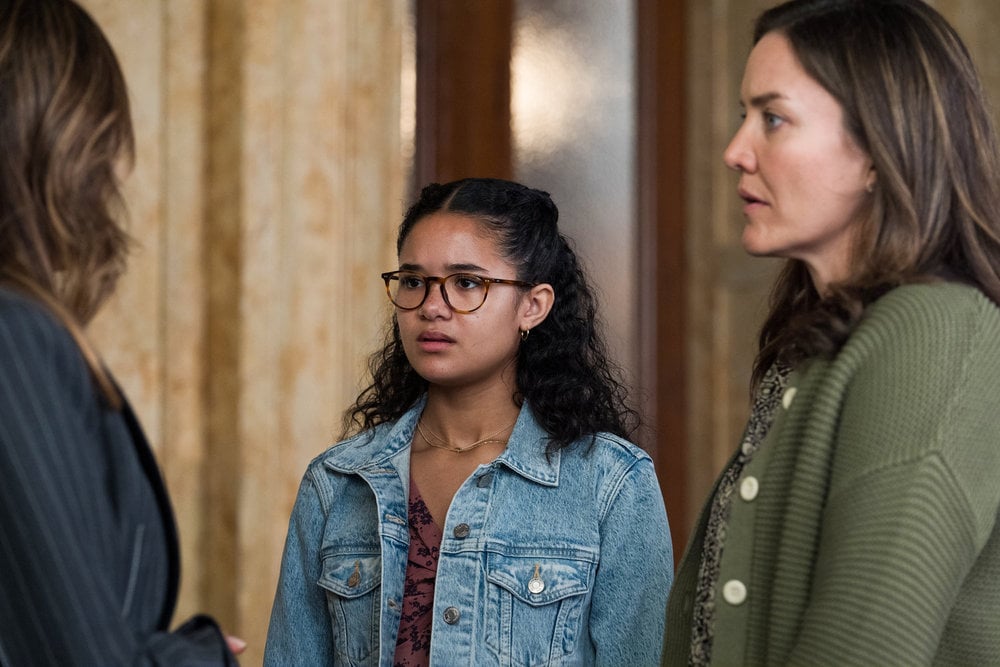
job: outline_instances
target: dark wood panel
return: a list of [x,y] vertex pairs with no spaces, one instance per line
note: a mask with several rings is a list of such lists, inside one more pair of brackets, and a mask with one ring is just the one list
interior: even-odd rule
[[432,181],[442,182],[470,176],[512,177],[512,135],[510,121],[510,71],[514,10],[514,0],[416,0],[416,22],[417,114],[414,176],[416,188]]
[[685,37],[686,14],[684,1],[637,0],[638,92],[638,144],[639,276],[639,342],[642,358],[640,384],[649,390],[646,407],[653,429],[650,442],[646,443],[655,461],[670,521],[676,559],[682,554],[689,534],[687,411],[686,396],[686,351],[687,293],[685,181],[686,58]]

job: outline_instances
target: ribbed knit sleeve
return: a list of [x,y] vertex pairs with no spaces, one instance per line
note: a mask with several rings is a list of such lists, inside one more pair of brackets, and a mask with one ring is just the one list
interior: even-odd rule
[[[954,286],[924,286],[895,292],[877,303],[828,371],[849,375],[842,404],[814,402],[811,423],[836,425],[831,435],[820,429],[806,430],[804,440],[834,438],[832,470],[808,600],[789,662],[793,664],[984,664],[981,659],[1000,656],[1000,584],[972,570],[998,560],[985,551],[996,523],[1000,494],[1000,323],[996,308],[971,289]],[[991,604],[979,609],[956,610],[976,583],[970,574],[994,591]],[[836,410],[836,415],[822,415],[823,410]]]
[[[798,367],[789,379],[776,419],[762,446],[742,472],[738,495],[727,522],[719,585],[715,592],[716,621],[711,660],[716,665],[1000,665],[1000,319],[1000,310],[973,287],[940,283],[896,288],[872,305],[839,353],[833,359],[815,359]],[[693,596],[705,527],[704,512],[678,573],[669,603],[664,664],[687,665]]]

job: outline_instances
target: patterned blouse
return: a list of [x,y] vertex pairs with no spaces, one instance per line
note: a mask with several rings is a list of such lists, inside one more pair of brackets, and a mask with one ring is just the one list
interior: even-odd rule
[[409,500],[409,530],[410,540],[402,606],[402,612],[394,660],[395,667],[427,667],[429,660],[435,580],[442,534],[431,516],[411,476]]
[[789,372],[788,368],[775,365],[768,370],[760,384],[742,440],[740,451],[731,466],[724,471],[712,502],[702,549],[702,558],[695,597],[689,665],[693,667],[701,667],[710,663],[713,638],[715,607],[715,593],[720,573],[721,556],[726,537],[727,523],[733,497],[741,471],[750,461],[764,439],[772,423],[775,409],[780,402]]

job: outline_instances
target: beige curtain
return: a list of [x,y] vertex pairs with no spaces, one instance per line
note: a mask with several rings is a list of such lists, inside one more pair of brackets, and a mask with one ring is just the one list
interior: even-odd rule
[[332,442],[339,430],[340,413],[355,396],[366,356],[377,344],[387,309],[378,273],[394,264],[393,235],[402,213],[403,171],[400,149],[400,62],[404,0],[83,0],[115,47],[129,83],[138,144],[137,164],[126,186],[131,231],[138,243],[116,297],[91,328],[93,337],[135,405],[160,460],[175,506],[181,535],[183,571],[179,619],[204,610],[251,644],[242,663],[259,665],[287,521],[299,479],[308,461]]

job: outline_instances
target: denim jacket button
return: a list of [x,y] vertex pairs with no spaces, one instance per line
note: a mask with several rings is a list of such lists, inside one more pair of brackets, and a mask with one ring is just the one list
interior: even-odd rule
[[457,623],[460,617],[460,611],[455,607],[449,607],[444,610],[443,617],[444,621],[449,625],[453,625]]
[[488,473],[480,476],[476,482],[477,487],[484,488],[490,485],[492,481],[493,475]]
[[355,561],[354,568],[352,573],[347,580],[347,586],[353,588],[357,587],[361,580],[360,565],[360,561]]
[[465,523],[461,523],[456,526],[453,531],[454,538],[462,539],[466,538],[470,533],[470,526]]

